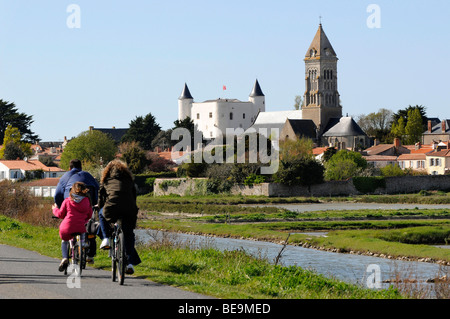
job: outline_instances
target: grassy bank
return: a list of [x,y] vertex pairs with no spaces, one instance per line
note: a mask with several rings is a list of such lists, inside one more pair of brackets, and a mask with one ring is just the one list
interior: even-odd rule
[[[271,264],[268,260],[252,257],[241,251],[221,252],[212,248],[194,249],[164,240],[152,244],[138,247],[138,251],[143,261],[136,269],[136,275],[161,283],[171,285],[196,292],[221,298],[258,298],[262,299],[277,298],[309,298],[320,299],[324,298],[363,299],[395,299],[404,297],[396,289],[382,290],[371,290],[325,277],[316,273],[292,266],[286,267]],[[0,243],[29,249],[56,258],[60,257],[60,240],[58,236],[58,229],[54,227],[33,226],[4,216],[0,216]],[[96,267],[109,269],[110,261],[106,252],[99,251],[95,262]],[[55,259],[54,267],[56,274],[59,261]]]
[[[342,252],[364,253],[414,260],[424,259],[444,263],[450,263],[450,251],[430,246],[448,244],[450,240],[450,211],[443,209],[411,209],[377,210],[320,211],[299,213],[272,206],[244,206],[248,204],[271,204],[288,201],[305,204],[325,201],[325,199],[297,198],[269,198],[232,196],[183,197],[170,196],[157,198],[146,196],[138,200],[144,219],[139,223],[143,227],[200,234],[249,239],[255,239],[280,243],[286,239],[288,233],[297,233],[315,231],[329,231],[327,238],[318,238],[301,234],[292,234],[288,243]],[[343,200],[355,202],[395,202],[400,198],[399,202],[416,203],[424,198],[428,200],[435,198],[447,198],[447,193],[427,193],[426,196],[417,194],[412,195],[360,196],[356,198],[333,198],[339,201]]]

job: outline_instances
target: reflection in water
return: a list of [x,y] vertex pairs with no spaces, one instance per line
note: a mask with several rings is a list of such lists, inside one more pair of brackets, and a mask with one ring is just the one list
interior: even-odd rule
[[[450,270],[448,266],[445,267],[430,263],[393,260],[375,257],[349,254],[343,254],[317,250],[288,245],[283,252],[281,259],[281,263],[285,266],[295,265],[307,269],[312,270],[320,274],[356,284],[360,284],[366,286],[367,279],[372,275],[372,271],[368,271],[370,265],[376,265],[381,272],[381,280],[383,281],[395,278],[404,278],[415,279],[419,282],[424,282],[428,279],[435,278],[444,273],[448,274]],[[208,247],[220,250],[243,250],[252,255],[258,257],[262,257],[272,262],[280,252],[282,245],[267,242],[202,236],[170,233],[170,239],[180,243],[184,243],[194,248]],[[159,231],[147,230],[136,230],[136,236],[139,242],[150,242],[161,238],[168,235]],[[383,284],[382,288],[387,288],[388,284]]]

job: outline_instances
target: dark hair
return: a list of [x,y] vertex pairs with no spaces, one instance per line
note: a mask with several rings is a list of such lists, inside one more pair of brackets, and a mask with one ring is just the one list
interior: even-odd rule
[[72,186],[72,187],[69,194],[72,199],[74,198],[74,195],[85,196],[88,194],[89,190],[85,183],[81,182],[75,182]]
[[72,170],[74,168],[78,169],[82,169],[82,165],[80,160],[76,159],[74,159],[70,161],[70,170]]

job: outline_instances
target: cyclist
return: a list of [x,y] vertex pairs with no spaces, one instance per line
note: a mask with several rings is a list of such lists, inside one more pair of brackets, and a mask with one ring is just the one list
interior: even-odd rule
[[61,246],[63,259],[60,264],[59,269],[60,272],[64,271],[68,265],[68,250],[69,240],[73,238],[74,233],[82,233],[82,245],[84,242],[84,234],[86,233],[86,229],[85,225],[92,216],[92,207],[88,195],[89,190],[85,184],[81,182],[75,182],[72,186],[69,197],[64,200],[60,208],[59,209],[56,203],[52,205],[53,214],[60,219],[63,219],[59,228],[59,233],[62,240]]
[[136,226],[138,209],[136,202],[136,190],[132,174],[125,163],[119,160],[113,160],[107,165],[102,174],[99,193],[99,207],[101,208],[99,215],[100,228],[103,239],[100,249],[110,249],[110,239],[112,232],[110,224],[122,219],[122,228],[124,235],[124,242],[127,261],[126,274],[134,274],[134,266],[140,264],[141,260],[135,248],[135,239],[134,230]]
[[[82,170],[82,165],[81,161],[77,159],[70,160],[70,170],[61,177],[57,186],[54,197],[54,201],[59,209],[63,202],[69,195],[70,190],[72,186],[75,182],[83,182],[91,191],[90,195],[92,205],[96,205],[98,200],[98,195],[99,185],[95,178],[91,174],[87,172]],[[96,253],[96,242],[94,237],[89,240],[89,249],[87,249],[87,262],[93,263],[93,258]]]

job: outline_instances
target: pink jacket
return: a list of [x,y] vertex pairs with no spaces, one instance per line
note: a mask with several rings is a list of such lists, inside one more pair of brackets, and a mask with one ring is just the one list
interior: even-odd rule
[[92,216],[92,208],[89,199],[86,197],[81,197],[81,196],[74,200],[69,197],[64,200],[60,208],[55,207],[53,210],[53,214],[60,219],[64,219],[63,220],[60,225],[59,232],[61,239],[66,241],[71,239],[73,233],[86,233],[86,224]]

